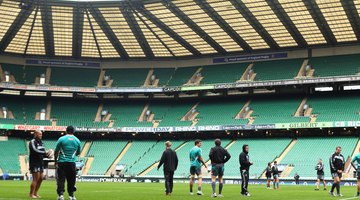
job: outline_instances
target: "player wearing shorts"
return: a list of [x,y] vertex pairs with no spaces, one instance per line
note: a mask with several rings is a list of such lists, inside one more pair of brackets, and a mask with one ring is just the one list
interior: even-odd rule
[[191,173],[189,185],[190,185],[190,195],[193,195],[193,187],[195,179],[195,174],[198,178],[198,188],[197,195],[203,195],[201,188],[202,184],[202,180],[201,169],[202,165],[204,165],[206,169],[207,168],[206,164],[203,159],[202,156],[202,152],[201,148],[202,142],[201,140],[195,140],[195,146],[191,149],[189,154],[190,160],[190,175]]
[[209,155],[211,162],[212,167],[211,170],[212,177],[211,175],[212,181],[212,197],[217,197],[216,192],[216,177],[218,177],[219,181],[219,197],[223,197],[222,192],[223,185],[224,165],[231,157],[227,150],[221,146],[221,140],[216,138],[215,143],[215,147],[211,148]]
[[319,160],[315,168],[315,169],[317,172],[317,178],[316,189],[314,190],[319,190],[320,184],[320,182],[323,182],[324,190],[326,190],[326,182],[324,178],[324,164],[322,163],[322,159],[319,159]]
[[34,139],[32,139],[29,143],[29,153],[30,151],[29,160],[29,168],[30,172],[32,175],[32,184],[31,182],[29,197],[32,198],[41,198],[38,194],[39,189],[41,185],[43,178],[43,173],[44,169],[43,158],[46,157],[50,153],[45,151],[45,148],[42,142],[42,132],[40,131],[35,131],[34,134]]
[[279,189],[279,172],[277,164],[277,161],[274,161],[274,164],[272,168],[273,180],[274,178],[273,183],[273,188],[275,189]]
[[[352,158],[352,162],[351,163],[354,168],[357,172],[357,192],[356,197],[360,197],[360,153],[356,154],[358,155],[356,155]],[[360,148],[359,151],[360,152]]]
[[[332,176],[334,180],[332,187],[329,193],[332,196],[343,196],[340,192],[340,183],[345,164],[345,160],[342,154],[341,153],[341,148],[339,145],[336,149],[335,153],[332,154],[330,158],[330,167]],[[335,187],[337,191],[337,195],[334,194],[334,191]]]
[[240,169],[242,182],[241,185],[241,195],[246,196],[251,196],[249,192],[248,191],[249,173],[249,170],[250,166],[254,163],[250,162],[250,161],[248,153],[249,153],[249,146],[246,144],[244,144],[242,148],[242,151],[239,156]]
[[271,189],[270,185],[271,179],[271,171],[272,173],[271,163],[268,163],[268,166],[267,166],[265,174],[266,178],[267,181],[266,186],[267,189]]

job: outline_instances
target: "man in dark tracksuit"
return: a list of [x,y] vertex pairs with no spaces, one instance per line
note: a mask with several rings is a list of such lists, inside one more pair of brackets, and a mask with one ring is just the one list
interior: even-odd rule
[[267,166],[265,174],[266,176],[267,181],[266,186],[267,189],[270,189],[271,175],[272,170],[271,163],[268,163],[268,166]]
[[249,170],[250,166],[254,163],[250,162],[248,152],[249,152],[249,148],[247,144],[244,144],[242,148],[242,153],[240,153],[239,157],[240,169],[242,181],[241,187],[242,185],[241,194],[244,196],[250,196],[250,195],[247,188],[248,188],[249,174]]
[[210,161],[211,159],[212,169],[212,188],[213,192],[212,197],[217,197],[215,190],[216,186],[216,178],[218,175],[219,183],[219,197],[222,197],[223,180],[224,170],[224,165],[231,157],[227,150],[225,148],[221,147],[221,140],[216,138],[215,143],[215,147],[211,148],[209,155]]
[[[332,196],[343,196],[340,192],[340,183],[345,164],[345,160],[342,154],[341,153],[341,147],[339,146],[337,147],[336,148],[336,152],[332,154],[332,155],[330,158],[330,167],[332,176],[334,180],[334,182],[332,185],[332,187],[329,193]],[[337,191],[337,195],[334,194],[334,191],[335,187]]]
[[32,181],[30,189],[29,197],[32,198],[40,198],[39,194],[38,196],[38,191],[41,185],[43,178],[43,173],[44,169],[43,158],[48,156],[49,152],[46,152],[45,148],[42,142],[42,132],[40,131],[35,131],[34,134],[34,139],[31,140],[29,144],[29,153],[30,151],[29,159],[29,168],[30,172],[32,175]]
[[164,163],[163,171],[164,169],[165,185],[166,191],[166,195],[171,195],[171,194],[173,190],[173,177],[178,165],[178,159],[177,155],[175,151],[171,149],[171,145],[172,145],[170,141],[168,141],[165,143],[166,149],[163,153],[159,164],[157,169],[159,170],[159,169]]

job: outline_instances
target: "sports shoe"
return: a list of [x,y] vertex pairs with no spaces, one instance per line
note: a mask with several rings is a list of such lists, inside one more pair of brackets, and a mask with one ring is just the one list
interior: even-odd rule
[[340,194],[335,195],[339,197],[343,197],[343,196],[340,192]]
[[76,197],[74,196],[70,197],[72,196],[69,196],[69,200],[76,200]]
[[221,194],[218,194],[219,199],[220,198],[221,198],[225,197]]
[[317,191],[319,191],[319,189],[317,188],[314,189]]
[[214,193],[210,196],[213,198],[217,197],[216,193]]
[[251,196],[250,193],[246,193],[241,195],[249,197]]
[[197,195],[203,195],[203,192],[201,191],[197,191]]
[[188,193],[191,195],[193,195],[193,192]]
[[57,200],[64,200],[64,196],[63,195],[59,195],[61,196],[58,196]]
[[329,195],[332,196],[337,196],[332,192],[330,190]]
[[328,189],[326,188],[323,189],[324,191]]

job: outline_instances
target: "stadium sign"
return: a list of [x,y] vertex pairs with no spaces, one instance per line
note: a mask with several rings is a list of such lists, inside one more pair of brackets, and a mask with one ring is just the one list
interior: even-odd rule
[[0,129],[10,129],[10,130],[14,129],[14,125],[12,124],[0,124]]
[[346,76],[318,78],[294,79],[283,80],[267,81],[248,81],[233,83],[225,83],[210,85],[187,86],[181,87],[159,87],[155,88],[133,87],[111,87],[107,88],[101,87],[78,87],[58,86],[36,85],[28,85],[9,83],[0,83],[0,88],[6,89],[28,91],[55,92],[63,92],[86,93],[153,93],[176,92],[180,91],[184,92],[189,91],[194,91],[224,89],[239,89],[244,88],[265,87],[269,87],[287,85],[298,85],[309,84],[324,83],[347,82],[353,82],[360,81],[360,75],[356,75],[354,76]]
[[50,131],[66,131],[66,126],[46,126],[30,125],[15,125],[14,128],[14,130],[18,130],[29,131],[33,130]]
[[333,123],[333,127],[360,127],[360,121],[337,121]]
[[127,87],[121,88],[117,88],[117,87],[115,88],[96,88],[96,92],[99,93],[127,93],[131,92],[138,93],[159,93],[163,92],[163,88],[143,88],[139,87],[135,88],[125,88]]
[[228,83],[216,84],[214,85],[214,89],[226,89],[241,88],[262,87],[280,86],[285,85],[298,85],[309,84],[324,83],[345,82],[360,81],[360,76],[355,75],[357,76],[352,76],[330,77],[326,77],[322,78],[320,77],[316,78],[296,79],[279,80],[269,81],[248,81],[233,83]]
[[257,130],[264,129],[275,129],[275,124],[260,124],[256,125],[250,124],[246,124],[248,125],[227,125],[222,127],[223,130],[254,130],[259,129]]
[[285,53],[271,53],[267,54],[263,54],[247,55],[240,56],[226,57],[213,58],[213,63],[228,63],[246,61],[250,61],[263,60],[276,59],[283,58],[287,58],[289,54]]
[[279,123],[275,124],[275,129],[290,129],[307,128],[320,128],[333,127],[333,122],[302,122],[300,123]]
[[26,61],[26,65],[34,65],[53,66],[67,67],[88,68],[100,68],[100,63],[98,62],[78,61],[74,61],[68,60],[70,61],[62,60],[45,60],[39,59],[41,60],[33,59],[27,59]]
[[75,127],[76,132],[119,132],[122,130],[119,128],[103,127],[99,128],[95,127]]

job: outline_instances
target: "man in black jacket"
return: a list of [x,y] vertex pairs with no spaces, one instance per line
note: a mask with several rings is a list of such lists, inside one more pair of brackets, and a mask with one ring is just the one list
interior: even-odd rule
[[40,198],[39,194],[38,196],[38,191],[41,185],[43,178],[43,173],[44,169],[43,158],[47,157],[50,155],[50,151],[47,152],[42,142],[42,132],[40,131],[35,131],[34,134],[34,139],[32,139],[29,143],[29,153],[30,151],[29,160],[29,168],[30,172],[32,175],[32,181],[30,189],[29,197],[32,198]]
[[271,179],[271,174],[272,170],[271,163],[269,162],[267,167],[266,170],[265,174],[266,176],[267,184],[266,182],[266,187],[267,189],[271,189],[270,185]]
[[222,192],[223,185],[224,165],[230,158],[231,157],[227,150],[225,148],[221,147],[221,140],[216,138],[215,143],[215,147],[211,148],[209,155],[209,157],[211,161],[212,169],[211,167],[212,179],[212,188],[213,192],[212,197],[217,197],[215,190],[216,186],[216,178],[218,175],[219,183],[219,197],[223,197]]
[[[341,148],[342,147],[338,146],[335,151],[330,158],[330,167],[332,176],[334,180],[332,187],[329,193],[332,196],[343,196],[340,192],[340,182],[344,168],[345,164],[345,160],[342,154],[341,153]],[[335,187],[337,191],[337,195],[334,194],[334,191]]]
[[240,169],[242,181],[241,187],[242,185],[241,194],[244,196],[250,196],[250,195],[247,188],[248,187],[249,175],[249,170],[250,166],[254,163],[250,162],[248,153],[249,151],[249,146],[246,144],[244,144],[242,148],[242,153],[240,153],[239,157]]
[[158,166],[158,170],[164,164],[163,168],[164,172],[165,181],[166,195],[171,195],[171,194],[173,190],[173,177],[178,165],[178,158],[176,152],[173,150],[171,148],[172,143],[170,141],[166,141],[168,142],[165,142],[166,149],[163,153],[159,164]]

